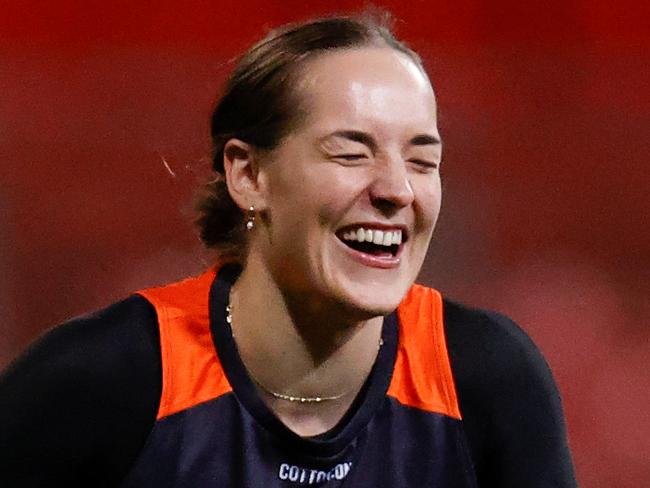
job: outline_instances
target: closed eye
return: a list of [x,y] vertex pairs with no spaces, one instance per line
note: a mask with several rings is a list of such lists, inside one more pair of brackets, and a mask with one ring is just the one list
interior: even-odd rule
[[435,162],[431,161],[424,160],[418,159],[411,159],[408,161],[416,165],[423,171],[432,171],[438,168],[439,164]]
[[367,156],[364,154],[360,153],[358,154],[343,154],[334,156],[335,158],[342,159],[348,161],[352,161],[360,159],[365,159]]

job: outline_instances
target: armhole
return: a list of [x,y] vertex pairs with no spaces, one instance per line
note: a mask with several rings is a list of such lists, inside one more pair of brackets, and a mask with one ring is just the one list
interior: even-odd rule
[[447,347],[443,321],[442,298],[438,291],[418,285],[414,285],[398,308],[399,328],[399,343],[393,376],[388,392],[402,404],[430,412],[443,414],[460,420],[461,416]]
[[437,358],[439,370],[444,387],[443,391],[446,393],[446,403],[449,409],[450,415],[458,419],[462,419],[462,415],[459,406],[458,397],[450,359],[444,323],[443,302],[440,292],[432,289],[431,291],[434,297],[432,301],[432,314],[435,318],[433,322],[433,328],[434,342],[436,349],[435,357]]
[[164,325],[168,323],[168,313],[166,307],[162,306],[161,302],[152,294],[145,291],[136,292],[151,304],[155,310],[157,321],[156,323],[159,336],[159,350],[161,362],[161,393],[158,402],[156,413],[156,420],[161,419],[161,412],[164,412],[167,404],[166,400],[170,389],[168,382],[170,377],[169,370],[170,365],[168,348],[170,342],[167,338],[167,332],[168,328]]
[[152,304],[157,313],[160,338],[160,351],[162,367],[162,387],[157,416],[158,420],[196,405],[215,398],[232,390],[221,366],[214,343],[210,326],[209,307],[209,293],[216,274],[215,269],[211,269],[201,275],[183,280],[166,286],[144,290],[138,292]]

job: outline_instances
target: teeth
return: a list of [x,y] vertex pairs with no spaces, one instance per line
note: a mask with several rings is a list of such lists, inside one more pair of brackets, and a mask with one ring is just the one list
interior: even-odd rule
[[389,246],[394,245],[400,245],[402,242],[402,230],[391,231],[373,230],[363,228],[359,228],[355,231],[354,229],[343,234],[343,239],[345,240],[363,242],[371,242],[377,245]]

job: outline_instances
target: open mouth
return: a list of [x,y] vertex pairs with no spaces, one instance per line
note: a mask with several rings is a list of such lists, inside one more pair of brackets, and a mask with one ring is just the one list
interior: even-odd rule
[[337,237],[347,246],[355,251],[379,258],[395,258],[399,255],[403,242],[406,242],[406,237],[401,229],[379,229],[356,226],[342,229],[337,232]]

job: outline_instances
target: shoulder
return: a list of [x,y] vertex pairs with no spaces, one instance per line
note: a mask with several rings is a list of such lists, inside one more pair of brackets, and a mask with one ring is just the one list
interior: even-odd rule
[[524,367],[523,371],[548,373],[548,367],[539,349],[524,330],[510,318],[498,312],[470,307],[443,296],[436,290],[420,285],[414,285],[400,305],[399,311],[413,322],[423,323],[427,327],[430,322],[441,322],[448,351],[456,376],[460,375],[462,380],[465,375],[475,370],[483,375],[490,372],[495,378],[512,378],[511,374],[503,377],[500,373],[510,373],[515,364]]
[[134,295],[99,311],[74,318],[47,331],[10,364],[0,377],[0,387],[15,394],[16,401],[32,403],[44,398],[62,404],[101,404],[107,401],[116,402],[121,388],[155,382],[160,366],[156,311],[143,297]]
[[[46,486],[50,480],[86,479],[86,472],[90,485],[97,486],[97,480],[102,479],[101,487],[119,479],[136,456],[154,422],[160,391],[161,373],[155,310],[143,297],[133,296],[97,312],[73,319],[48,331],[36,341],[0,375],[0,417],[11,419],[4,427],[0,436],[0,481],[12,486]],[[116,451],[109,447],[120,444],[122,449]]]
[[469,307],[447,299],[443,299],[443,312],[448,351],[467,437],[479,479],[487,486],[576,486],[568,445],[560,396],[549,367],[540,350],[522,328],[504,314]]
[[559,403],[559,395],[550,369],[541,351],[525,331],[515,322],[501,313],[469,307],[448,299],[443,299],[444,324],[449,356],[461,403],[469,411],[473,411],[477,403],[484,412],[497,415],[499,410],[528,407],[522,397],[544,397],[546,402]]
[[548,367],[539,349],[525,331],[510,318],[498,312],[469,307],[446,298],[443,301],[443,314],[445,330],[450,354],[452,361],[465,364],[469,362],[474,364],[478,367],[489,367],[492,372],[512,372],[512,367],[516,364],[521,365],[525,364],[534,369],[538,369],[542,372],[548,371]]
[[110,370],[115,374],[115,364],[131,357],[135,360],[142,350],[157,347],[156,316],[155,310],[147,300],[138,295],[134,295],[98,311],[71,319],[47,331],[39,338],[13,363],[10,368],[33,358],[42,358],[49,368],[68,370],[80,367],[98,366],[98,373],[106,361],[110,362]]

